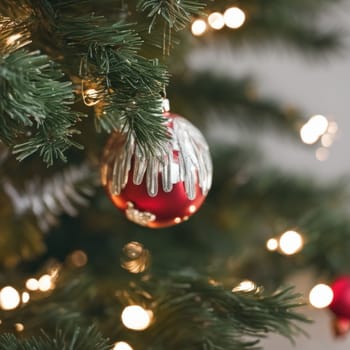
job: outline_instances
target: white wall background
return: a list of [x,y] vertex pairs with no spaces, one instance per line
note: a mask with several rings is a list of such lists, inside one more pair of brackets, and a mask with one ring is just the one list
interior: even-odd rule
[[[218,71],[226,74],[243,75],[250,74],[256,78],[261,93],[279,98],[287,104],[298,106],[306,112],[306,117],[316,114],[322,114],[336,121],[339,126],[339,130],[336,141],[330,149],[330,157],[324,162],[318,161],[315,156],[315,148],[301,144],[297,145],[285,138],[262,134],[258,142],[262,144],[271,162],[291,171],[296,172],[310,173],[323,180],[333,179],[345,175],[350,175],[350,36],[350,0],[344,0],[343,4],[333,11],[324,15],[324,24],[328,26],[332,24],[342,26],[347,46],[341,53],[317,60],[307,59],[294,51],[273,48],[241,50],[234,52],[230,48],[204,51],[195,53],[190,58],[190,64],[198,69],[212,67],[214,61]],[[304,310],[308,316],[315,320],[315,324],[305,327],[310,337],[298,337],[295,347],[282,337],[272,336],[263,342],[265,349],[272,350],[282,349],[315,350],[329,349],[340,350],[350,349],[350,334],[345,338],[340,340],[333,337],[330,324],[332,315],[326,310],[320,311],[308,307]],[[298,290],[307,294],[315,282],[306,273],[293,279],[292,283],[297,285]],[[222,138],[223,132],[228,138],[237,137],[234,130],[229,130],[226,124],[224,128],[219,126],[215,130]]]

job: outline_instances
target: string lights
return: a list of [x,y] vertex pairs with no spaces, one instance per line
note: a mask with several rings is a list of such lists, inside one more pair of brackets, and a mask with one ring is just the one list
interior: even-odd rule
[[309,300],[311,305],[316,308],[321,309],[328,307],[332,302],[333,300],[334,294],[330,286],[329,286],[325,284],[318,284],[312,288],[309,294]]
[[304,245],[304,241],[302,235],[296,231],[290,230],[285,232],[278,238],[270,238],[266,243],[266,248],[270,251],[274,251],[278,250],[281,253],[285,255],[293,255],[301,251]]
[[138,305],[132,305],[125,307],[121,315],[121,319],[124,326],[130,329],[139,331],[144,330],[148,328],[152,321],[153,317],[153,313],[151,310],[147,310],[142,307]]
[[208,15],[207,22],[202,19],[197,19],[193,22],[191,27],[191,31],[194,36],[200,36],[204,34],[209,28],[216,30],[221,30],[225,26],[231,29],[237,29],[241,27],[245,23],[246,17],[245,12],[241,9],[237,7],[231,7],[226,9],[223,14],[219,12],[214,12]]
[[0,305],[1,309],[6,310],[12,310],[16,308],[17,308],[20,303],[21,300],[20,295],[16,289],[11,286],[6,286],[0,290]]
[[116,342],[114,345],[113,350],[133,350],[133,348],[127,343],[123,341],[119,341],[121,342]]
[[322,115],[314,115],[301,127],[300,132],[300,137],[304,143],[309,145],[316,144],[320,139],[321,146],[315,152],[316,159],[320,161],[324,161],[328,158],[330,153],[328,148],[333,144],[336,134],[338,130],[338,126],[336,122],[332,121],[328,121],[326,117]]

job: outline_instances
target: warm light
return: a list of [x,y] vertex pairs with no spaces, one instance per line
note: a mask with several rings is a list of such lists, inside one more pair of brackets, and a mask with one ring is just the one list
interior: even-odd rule
[[303,245],[303,239],[301,235],[297,232],[293,231],[287,231],[281,235],[279,242],[279,245],[282,252],[286,255],[292,255],[298,252],[302,249]]
[[38,280],[34,278],[31,278],[26,281],[26,287],[28,290],[35,291],[39,289],[39,284]]
[[309,294],[309,298],[310,304],[316,308],[320,308],[319,309],[327,307],[330,305],[333,299],[333,292],[331,288],[328,285],[324,284],[318,284],[312,288]]
[[214,12],[208,16],[208,22],[211,27],[216,30],[219,30],[223,28],[225,24],[224,18],[222,14],[218,12]]
[[330,147],[332,145],[333,141],[333,136],[327,133],[328,134],[324,134],[321,139],[322,146],[326,147]]
[[133,241],[126,244],[123,248],[123,255],[121,258],[121,266],[128,271],[132,273],[140,273],[144,271],[149,266],[150,262],[150,254],[149,250],[144,248],[144,247],[140,242]]
[[200,36],[204,34],[207,29],[207,25],[205,21],[200,19],[196,19],[192,24],[191,28],[192,34],[196,36]]
[[19,34],[14,34],[9,37],[8,37],[6,41],[7,45],[13,45],[16,41],[22,37],[22,35],[18,33]]
[[245,21],[245,13],[240,9],[236,7],[232,7],[232,8],[227,9],[224,14],[224,21],[226,26],[230,28],[236,29],[242,26]]
[[0,307],[4,310],[10,310],[14,309],[19,305],[20,301],[20,296],[17,290],[14,288],[10,286],[5,286],[7,287],[2,288],[0,292]]
[[16,323],[15,326],[16,331],[21,332],[24,330],[24,325],[21,323]]
[[[90,89],[83,90],[82,95],[84,103],[88,106],[93,106],[100,102],[99,93],[96,89],[92,88],[88,88]],[[82,88],[84,84],[82,82]]]
[[77,267],[82,267],[87,264],[88,258],[85,252],[81,250],[77,250],[73,252],[70,257],[71,259],[72,264]]
[[244,292],[248,292],[252,291],[256,289],[256,287],[255,283],[249,280],[244,280],[240,282],[239,285],[232,289],[233,292],[243,291]]
[[30,299],[30,294],[27,292],[23,292],[22,295],[22,303],[24,303],[24,304],[28,302]]
[[314,144],[319,139],[320,135],[314,131],[314,129],[307,123],[301,128],[300,132],[300,136],[302,140],[305,144]]
[[153,317],[153,315],[152,311],[148,310],[146,310],[140,306],[136,305],[132,305],[124,308],[121,317],[123,323],[127,328],[135,330],[143,330],[147,328],[150,324]]
[[338,126],[336,122],[332,121],[330,123],[329,121],[328,129],[327,131],[331,134],[336,134],[338,130]]
[[316,115],[312,117],[311,117],[309,121],[301,128],[300,133],[301,138],[304,143],[308,144],[312,144],[316,142],[319,138],[321,136],[327,131],[329,125],[328,121],[325,116],[320,115]]
[[114,344],[113,350],[133,350],[133,349],[128,343],[121,341],[122,342],[118,342]]
[[329,150],[325,148],[318,148],[315,153],[316,158],[320,161],[324,161],[328,159],[329,155]]
[[190,205],[189,208],[189,212],[193,214],[194,213],[195,213],[197,208],[196,207],[195,205]]
[[174,220],[175,225],[176,224],[181,223],[181,218],[180,217],[176,217]]
[[51,276],[46,274],[46,275],[41,276],[38,282],[39,284],[39,290],[43,292],[45,292],[53,288],[53,284],[51,278]]
[[278,240],[274,238],[269,239],[266,243],[266,246],[268,250],[273,251],[277,250],[278,246]]

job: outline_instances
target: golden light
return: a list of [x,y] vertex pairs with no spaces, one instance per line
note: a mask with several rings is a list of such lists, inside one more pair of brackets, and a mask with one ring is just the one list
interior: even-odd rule
[[252,281],[248,280],[244,280],[240,282],[239,285],[232,289],[233,292],[243,291],[244,292],[248,292],[252,291],[256,289],[256,284]]
[[82,267],[86,265],[88,260],[88,258],[85,252],[81,250],[77,250],[73,252],[72,253],[70,257],[72,264],[76,267]]
[[19,34],[14,34],[7,38],[6,43],[6,44],[10,46],[11,45],[12,45],[22,37],[22,34],[17,33]]
[[236,29],[240,27],[244,24],[246,18],[245,14],[242,10],[237,7],[231,7],[224,12],[224,21],[226,26],[233,29]]
[[274,238],[269,239],[266,243],[266,246],[269,251],[274,251],[278,249],[278,240]]
[[332,303],[333,299],[333,292],[331,288],[328,285],[324,284],[318,284],[312,288],[309,294],[309,299],[310,303],[313,307],[321,309],[327,307]]
[[21,323],[16,323],[15,326],[16,331],[21,332],[24,330],[24,325]]
[[31,278],[27,280],[25,285],[28,290],[35,291],[39,289],[39,284],[38,280],[34,278]]
[[324,161],[328,159],[330,153],[328,149],[324,148],[318,148],[315,153],[316,159],[320,161]]
[[144,271],[149,267],[150,261],[151,256],[149,250],[144,248],[144,247],[140,242],[133,241],[126,244],[123,248],[123,255],[121,258],[121,267],[132,273],[140,273]]
[[301,235],[298,232],[294,231],[286,231],[286,232],[282,234],[279,240],[279,246],[283,254],[287,255],[291,255],[295,254],[300,251],[303,247],[303,239]]
[[133,349],[128,343],[121,341],[116,343],[115,342],[113,349],[114,350],[133,350]]
[[21,297],[22,301],[23,304],[24,302],[24,304],[28,302],[29,302],[30,298],[30,294],[27,292],[23,292]]
[[189,208],[189,212],[193,214],[194,213],[195,213],[197,208],[196,207],[195,205],[190,205]]
[[208,22],[211,27],[216,30],[219,30],[223,28],[225,24],[224,18],[222,14],[218,12],[213,12],[215,13],[211,13],[208,17]]
[[140,330],[140,331],[145,329],[148,328],[153,318],[153,312],[149,310],[147,310],[138,305],[131,305],[126,307],[125,307],[122,313],[121,318],[122,322],[124,325],[126,327],[133,330]]
[[180,217],[176,217],[174,220],[175,225],[176,224],[181,223],[181,218]]
[[204,34],[205,33],[207,29],[207,25],[205,21],[200,19],[196,19],[192,24],[191,28],[192,34],[196,36],[200,36]]
[[322,146],[326,147],[330,147],[332,144],[334,140],[333,139],[333,135],[327,133],[323,135],[321,139]]
[[0,290],[0,307],[4,310],[11,310],[16,308],[19,304],[21,300],[20,301],[20,296],[17,290],[14,288],[10,286],[6,286]]
[[47,274],[41,276],[38,282],[39,284],[39,290],[43,292],[49,291],[49,290],[53,288],[53,284],[51,278],[51,276]]

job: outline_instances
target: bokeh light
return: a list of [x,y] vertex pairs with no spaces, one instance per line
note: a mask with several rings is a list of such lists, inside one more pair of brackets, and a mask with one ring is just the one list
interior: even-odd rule
[[304,124],[300,131],[300,135],[303,142],[307,144],[312,144],[318,141],[319,138],[327,131],[329,124],[327,118],[322,115],[314,115],[314,116],[310,118],[308,122]]
[[244,24],[246,18],[245,14],[240,8],[236,7],[232,7],[227,9],[224,13],[224,21],[226,26],[233,29],[236,29],[240,27]]
[[20,303],[21,300],[18,291],[14,288],[10,286],[6,286],[0,290],[0,307],[4,310],[12,310],[16,308]]
[[211,13],[208,17],[208,22],[211,27],[216,30],[219,30],[223,28],[225,24],[224,18],[222,14],[218,12],[213,12],[215,13]]
[[244,292],[248,292],[252,291],[256,289],[256,285],[253,281],[247,280],[242,280],[236,287],[232,289],[233,292],[237,292],[241,291]]
[[15,326],[16,331],[18,332],[22,332],[24,330],[24,326],[23,323],[16,323]]
[[34,278],[31,278],[27,280],[25,285],[28,290],[35,291],[39,289],[39,284],[38,280]]
[[114,345],[113,350],[133,350],[133,348],[127,343],[123,341],[119,341],[121,342],[116,342]]
[[304,241],[303,243],[303,238],[298,232],[294,231],[286,231],[286,232],[282,234],[279,240],[279,247],[283,254],[287,255],[291,255],[295,254],[300,251],[303,247]]
[[87,254],[83,251],[81,250],[77,250],[73,252],[72,252],[70,256],[70,260],[73,266],[78,267],[82,267],[86,265],[88,260]]
[[24,304],[29,302],[30,298],[30,294],[27,292],[23,292],[21,297],[22,301],[23,304],[24,302]]
[[150,254],[149,250],[145,249],[141,243],[133,241],[126,244],[123,248],[123,255],[121,258],[121,267],[132,273],[140,273],[144,271],[149,266],[150,260]]
[[333,292],[331,288],[328,285],[324,284],[318,284],[312,288],[309,294],[309,299],[310,303],[313,307],[321,309],[324,308],[328,307],[332,302],[333,298]]
[[205,21],[201,19],[196,19],[192,24],[191,28],[192,34],[196,36],[200,36],[204,34],[205,33],[207,29],[207,25]]
[[278,249],[278,240],[274,238],[270,238],[266,243],[266,248],[270,251],[274,251]]
[[47,274],[43,275],[42,275],[38,281],[39,285],[39,290],[43,292],[49,291],[49,290],[53,288],[53,283],[51,279],[51,276]]
[[150,324],[153,318],[153,312],[149,310],[147,310],[142,307],[138,305],[131,305],[126,307],[125,307],[123,311],[121,316],[122,322],[124,325],[126,327],[133,330],[143,330],[149,327]]

